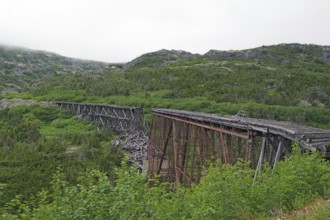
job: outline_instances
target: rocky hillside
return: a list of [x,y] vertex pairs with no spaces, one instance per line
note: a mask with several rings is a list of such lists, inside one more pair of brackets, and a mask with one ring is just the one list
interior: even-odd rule
[[107,67],[108,64],[100,62],[82,60],[65,57],[57,54],[43,51],[39,51],[16,47],[2,46],[0,44],[0,92],[9,91],[19,91],[27,84],[35,81],[45,76],[72,73],[90,73],[96,70]]
[[[2,59],[1,80],[2,88],[8,90],[18,90],[25,85],[25,94],[29,94],[28,98],[32,99],[38,97],[39,100],[54,100],[100,102],[129,105],[168,107],[222,113],[217,107],[212,107],[210,103],[215,106],[221,105],[221,103],[234,103],[238,105],[245,103],[256,103],[269,106],[310,106],[324,108],[330,107],[330,46],[291,44],[280,44],[239,51],[223,51],[211,50],[203,55],[193,54],[185,51],[167,50],[162,50],[142,55],[130,62],[120,65],[108,65],[100,63],[85,61],[79,61],[49,53],[30,51],[19,49],[2,49]],[[196,100],[203,100],[198,108],[192,107]],[[80,72],[89,74],[70,74]],[[297,121],[303,121],[303,117]]]
[[126,63],[124,66],[124,70],[134,69],[141,68],[159,68],[179,61],[186,60],[197,57],[198,57],[202,56],[198,54],[192,54],[192,53],[180,50],[167,50],[163,49],[158,51],[144,54],[135,59],[130,62]]
[[320,63],[325,63],[330,64],[330,46],[307,45],[303,44],[282,44],[278,45],[270,46],[265,46],[251,49],[234,51],[227,51],[211,50],[206,53],[205,56],[210,58],[223,59],[254,59],[258,60],[267,61],[277,64],[288,64],[291,60],[291,62],[304,61],[308,62],[312,61],[316,61]]
[[166,50],[164,49],[157,51],[144,54],[133,60],[123,65],[120,71],[124,71],[136,69],[152,69],[159,68],[180,62],[190,60],[195,60],[199,58],[222,60],[251,60],[269,64],[279,65],[296,64],[300,62],[312,62],[330,64],[330,46],[309,45],[303,44],[279,44],[281,45],[265,46],[243,50],[234,50],[224,51],[211,49],[206,53],[202,55],[200,54],[193,54],[189,52],[177,50]]

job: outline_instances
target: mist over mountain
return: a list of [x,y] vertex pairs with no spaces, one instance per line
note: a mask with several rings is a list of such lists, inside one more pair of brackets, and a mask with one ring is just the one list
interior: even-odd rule
[[77,74],[78,73],[91,73],[108,65],[107,63],[77,59],[65,57],[51,52],[34,50],[18,47],[0,45],[0,91],[21,91],[26,84],[33,82],[43,77],[53,75]]

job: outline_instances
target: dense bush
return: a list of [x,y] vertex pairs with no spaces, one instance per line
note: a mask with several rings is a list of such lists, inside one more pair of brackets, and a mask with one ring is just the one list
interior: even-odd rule
[[[299,208],[318,197],[330,195],[330,169],[329,162],[323,160],[316,153],[308,154],[301,154],[299,147],[295,146],[290,157],[278,163],[274,170],[265,168],[255,180],[253,180],[253,172],[245,162],[240,162],[236,165],[216,164],[210,167],[200,183],[191,188],[175,187],[168,183],[160,183],[154,180],[150,181],[143,175],[137,174],[134,169],[124,165],[116,170],[116,179],[114,183],[110,182],[105,174],[97,171],[90,171],[80,177],[79,184],[73,185],[66,182],[62,172],[57,172],[52,181],[52,187],[50,191],[44,191],[39,194],[39,206],[32,211],[27,204],[19,204],[22,214],[28,218],[43,219],[51,218],[56,219],[241,219],[275,215],[282,211],[287,211]],[[7,219],[16,216],[4,215]]]
[[[40,190],[49,188],[51,178],[60,165],[69,183],[75,183],[78,176],[87,169],[97,169],[107,173],[110,177],[114,167],[118,166],[122,156],[118,149],[113,148],[111,144],[112,135],[99,132],[92,126],[85,122],[79,121],[73,117],[71,113],[67,111],[63,111],[56,107],[44,107],[35,105],[30,107],[24,106],[20,106],[13,108],[0,111],[0,185],[2,188],[0,198],[0,206],[6,207],[5,204],[19,195],[22,200],[31,200]],[[7,206],[7,211],[15,212],[16,207]]]

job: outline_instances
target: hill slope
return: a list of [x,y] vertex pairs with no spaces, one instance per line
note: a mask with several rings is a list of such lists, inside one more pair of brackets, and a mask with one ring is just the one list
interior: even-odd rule
[[255,59],[259,60],[266,61],[276,64],[289,64],[291,60],[291,62],[295,62],[304,61],[308,62],[312,61],[316,61],[320,63],[325,63],[330,64],[330,47],[328,46],[309,45],[299,44],[279,44],[281,45],[264,46],[257,48],[250,49],[238,51],[225,51],[211,50],[204,55],[211,58],[228,59]]
[[267,46],[241,51],[220,51],[212,50],[204,55],[194,55],[187,52],[161,50],[153,53],[148,53],[125,65],[118,72],[118,68],[102,68],[92,74],[68,74],[64,76],[50,75],[31,85],[26,87],[25,92],[11,97],[25,98],[51,101],[55,100],[102,103],[109,103],[121,105],[133,105],[147,108],[154,107],[160,107],[209,112],[223,114],[235,114],[240,110],[249,111],[249,116],[279,120],[287,120],[324,128],[330,128],[330,108],[330,83],[329,47],[316,45],[282,44],[281,45]]
[[[329,164],[319,159],[316,154],[301,154],[299,148],[292,149],[291,157],[277,163],[276,170],[267,169],[260,172],[257,179],[252,179],[254,171],[247,169],[247,164],[241,163],[234,166],[216,166],[208,171],[199,185],[190,189],[172,190],[171,185],[148,182],[147,178],[137,174],[136,170],[128,170],[126,163],[121,163],[120,148],[113,144],[111,135],[95,131],[93,127],[73,118],[70,112],[62,112],[59,108],[35,106],[28,107],[20,106],[0,111],[0,149],[2,153],[0,161],[0,192],[2,196],[0,214],[3,218],[45,218],[49,216],[60,219],[71,215],[77,218],[128,218],[132,216],[143,216],[150,219],[161,218],[216,218],[258,218],[299,208],[319,196],[329,196]],[[323,128],[330,129],[330,81],[329,48],[315,45],[283,44],[240,51],[220,51],[212,50],[204,55],[191,55],[185,52],[169,51],[164,50],[146,54],[123,66],[119,65],[87,67],[82,64],[75,64],[71,59],[67,60],[69,64],[46,53],[27,55],[25,59],[21,59],[22,54],[10,55],[16,52],[4,52],[5,62],[13,62],[9,74],[14,76],[12,83],[20,87],[20,79],[25,86],[20,93],[6,94],[7,98],[19,97],[27,99],[57,101],[72,101],[139,106],[144,107],[146,114],[152,106],[227,114],[235,114],[239,110],[248,111],[249,116],[279,120],[286,120]],[[48,69],[32,79],[24,77],[26,70],[20,72],[20,66],[29,69],[33,68]],[[314,215],[306,217],[329,218],[329,204],[324,203]],[[58,172],[51,181],[51,176],[59,165],[65,170]],[[86,172],[90,168],[108,172],[108,177],[96,171]],[[35,55],[38,62],[31,63]],[[16,199],[4,206],[12,197]],[[117,181],[111,185],[108,179]],[[46,189],[40,193],[36,194],[41,188]],[[9,88],[8,83],[4,82],[4,87]]]
[[158,51],[144,54],[133,60],[129,62],[124,65],[124,70],[143,68],[159,68],[179,61],[186,60],[201,56],[198,54],[192,54],[192,53],[180,50],[169,50],[163,49]]
[[37,51],[16,47],[0,46],[0,91],[20,91],[24,85],[30,82],[33,82],[45,76],[61,74],[77,73],[81,72],[90,73],[94,71],[107,66],[108,64],[100,62],[82,60],[64,57],[57,54],[43,51]]

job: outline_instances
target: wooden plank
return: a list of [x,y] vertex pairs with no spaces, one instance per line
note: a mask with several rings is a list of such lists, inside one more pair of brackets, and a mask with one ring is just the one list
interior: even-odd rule
[[227,126],[229,127],[246,130],[250,129],[261,132],[266,133],[270,133],[283,136],[294,141],[297,141],[304,137],[302,136],[306,133],[306,137],[309,136],[315,135],[315,137],[330,137],[330,131],[315,128],[302,125],[295,124],[290,122],[274,121],[262,119],[247,118],[228,116],[223,116],[212,114],[193,112],[175,110],[161,109],[152,109],[156,113],[167,114],[178,117],[183,117],[187,119],[192,119],[204,123],[210,123]]
[[163,117],[170,118],[170,119],[179,121],[188,123],[199,127],[208,129],[216,131],[220,131],[220,132],[236,136],[243,138],[248,139],[248,135],[236,132],[231,131],[217,127],[207,125],[200,123],[187,120],[171,116],[161,114],[157,113],[152,113],[154,114]]

